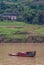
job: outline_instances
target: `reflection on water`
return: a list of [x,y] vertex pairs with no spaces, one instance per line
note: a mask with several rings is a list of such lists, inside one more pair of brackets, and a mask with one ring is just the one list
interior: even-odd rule
[[[31,44],[27,43],[28,44],[21,43],[23,44],[17,43],[19,44],[15,43],[16,44],[12,43],[13,44],[7,43],[9,44],[0,44],[0,65],[44,65],[44,43],[42,44],[36,44],[38,43],[34,44],[30,43]],[[36,51],[36,56],[34,58],[26,57],[12,57],[7,55],[10,53],[15,53],[20,51],[24,52],[29,51]]]

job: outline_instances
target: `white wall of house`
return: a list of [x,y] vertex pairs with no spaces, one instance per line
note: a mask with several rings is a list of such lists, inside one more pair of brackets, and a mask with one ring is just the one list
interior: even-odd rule
[[11,20],[16,20],[16,16],[11,16]]
[[16,20],[17,17],[15,16],[3,16],[4,19],[11,20]]
[[14,16],[14,20],[16,20],[16,18],[18,17]]

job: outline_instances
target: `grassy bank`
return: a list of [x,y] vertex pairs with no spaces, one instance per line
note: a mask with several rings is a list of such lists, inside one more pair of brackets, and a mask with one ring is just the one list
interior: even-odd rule
[[[4,21],[5,22],[0,22],[0,42],[11,42],[9,41],[14,42],[28,42],[29,39],[30,40],[31,38],[31,42],[33,37],[34,39],[37,38],[39,38],[40,41],[44,36],[44,26],[42,25],[34,25],[23,22],[16,22]],[[44,40],[44,39],[43,38],[43,40]],[[26,40],[27,40],[27,41],[26,41]]]

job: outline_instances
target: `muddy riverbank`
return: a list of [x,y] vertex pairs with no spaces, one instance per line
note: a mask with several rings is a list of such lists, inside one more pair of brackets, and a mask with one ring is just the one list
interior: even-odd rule
[[44,36],[31,36],[31,35],[23,39],[22,37],[22,39],[18,38],[12,38],[8,37],[4,34],[1,34],[0,37],[0,43],[44,43]]

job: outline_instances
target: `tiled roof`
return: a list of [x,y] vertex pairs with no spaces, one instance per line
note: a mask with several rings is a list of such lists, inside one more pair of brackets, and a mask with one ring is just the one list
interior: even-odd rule
[[2,13],[4,14],[0,14],[0,16],[18,16],[14,13]]

